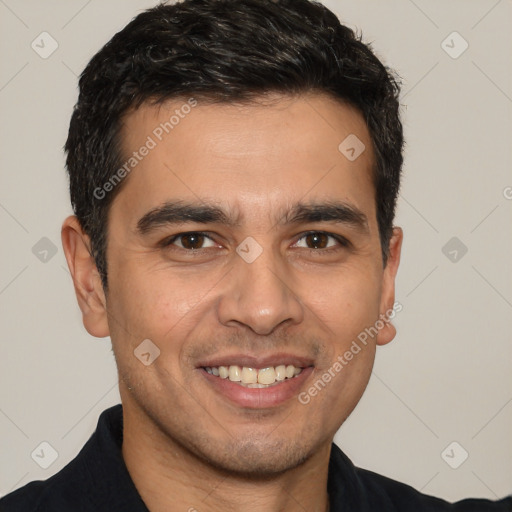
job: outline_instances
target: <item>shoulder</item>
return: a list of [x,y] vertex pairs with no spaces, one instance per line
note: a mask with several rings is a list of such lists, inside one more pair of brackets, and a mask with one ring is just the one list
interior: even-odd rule
[[75,458],[56,474],[44,481],[32,482],[0,499],[0,512],[9,512],[148,512],[130,477],[122,456],[122,439],[123,435],[122,414],[122,406],[118,405],[104,411],[100,416],[96,430]]
[[482,499],[468,499],[454,503],[450,503],[442,499],[421,493],[412,487],[408,485],[367,470],[355,467],[350,460],[337,446],[333,444],[330,464],[329,485],[336,502],[342,504],[350,510],[357,510],[362,512],[378,510],[384,512],[512,512],[512,496],[499,501],[493,501]]
[[97,501],[99,495],[108,494],[109,489],[103,487],[108,475],[112,473],[111,468],[114,464],[107,466],[105,461],[109,461],[109,453],[115,450],[115,440],[108,437],[113,437],[112,424],[120,421],[121,410],[120,406],[115,406],[103,412],[99,419],[96,431],[89,439],[75,458],[57,473],[43,481],[33,481],[0,499],[0,512],[70,512],[98,512]]
[[75,478],[74,461],[55,475],[44,481],[33,481],[0,499],[0,512],[30,512],[67,511],[71,510],[78,512],[92,510],[91,505],[85,493],[81,492],[82,483]]
[[356,468],[356,473],[363,487],[369,496],[374,496],[373,501],[376,505],[384,501],[389,502],[390,506],[389,510],[397,512],[415,510],[415,512],[442,512],[446,511],[457,512],[512,512],[512,497],[497,501],[473,498],[451,503],[436,497],[421,493],[409,485],[402,483],[364,469]]

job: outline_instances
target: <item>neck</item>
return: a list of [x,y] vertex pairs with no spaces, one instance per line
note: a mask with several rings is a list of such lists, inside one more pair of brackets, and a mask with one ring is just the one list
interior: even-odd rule
[[264,510],[268,512],[288,511],[293,512],[298,511],[325,512],[328,508],[327,484],[330,443],[324,446],[302,464],[274,477],[256,478],[224,471],[202,460],[166,435],[143,414],[130,407],[123,407],[123,437],[122,454],[131,477],[141,497],[151,512],[166,512],[171,509],[192,512],[220,511],[231,512],[235,511],[254,512]]

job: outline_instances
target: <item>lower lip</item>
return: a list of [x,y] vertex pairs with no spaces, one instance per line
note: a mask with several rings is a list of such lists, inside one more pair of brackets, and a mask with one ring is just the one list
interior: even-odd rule
[[313,371],[313,367],[307,367],[297,376],[280,382],[266,388],[248,388],[233,382],[228,379],[224,379],[210,374],[203,368],[200,369],[209,384],[219,393],[223,395],[238,406],[247,408],[260,409],[275,407],[281,405],[298,394],[300,389]]

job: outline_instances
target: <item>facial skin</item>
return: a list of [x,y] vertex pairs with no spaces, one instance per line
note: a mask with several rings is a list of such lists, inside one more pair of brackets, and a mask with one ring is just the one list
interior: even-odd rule
[[[380,315],[393,308],[395,277],[399,261],[402,231],[395,227],[387,263],[383,267],[371,170],[374,163],[371,138],[359,112],[320,93],[297,97],[269,97],[273,102],[247,105],[200,103],[136,166],[111,206],[108,229],[108,290],[105,295],[93,261],[88,252],[89,239],[72,216],[63,225],[63,242],[86,328],[93,336],[111,336],[118,369],[124,416],[123,456],[136,486],[151,511],[195,508],[199,510],[326,510],[327,461],[333,436],[357,404],[368,383],[377,346],[391,341],[396,333],[389,323],[305,406],[297,398],[328,371],[364,329],[375,324]],[[294,359],[305,369],[291,395],[270,400],[273,389],[290,384],[287,380],[274,388],[250,390],[253,402],[226,395],[201,366],[231,364],[246,357],[241,365],[260,367]],[[123,132],[124,149],[127,156],[142,146],[154,129],[187,101],[173,100],[157,107],[146,104],[126,116]],[[153,224],[143,233],[138,228],[139,220],[166,202],[221,208],[230,222],[190,222]],[[359,213],[359,223],[309,219],[286,224],[296,203],[308,205],[342,204]],[[352,163],[337,148],[349,134],[355,134],[367,149]],[[160,349],[160,356],[146,367],[133,352],[147,338]],[[253,262],[246,262],[235,249],[250,236],[263,250]],[[205,238],[179,238],[166,245],[173,235],[202,232]],[[336,241],[336,235],[347,241],[347,246]]]

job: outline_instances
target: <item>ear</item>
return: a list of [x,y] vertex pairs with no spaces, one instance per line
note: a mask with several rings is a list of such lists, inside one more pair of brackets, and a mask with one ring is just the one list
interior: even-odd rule
[[384,327],[379,330],[376,341],[377,345],[384,345],[393,340],[396,334],[396,330],[389,320],[390,313],[395,311],[395,280],[399,265],[403,238],[403,232],[401,228],[394,227],[392,235],[389,244],[389,255],[384,269],[382,287],[380,309],[380,319],[384,321]]
[[101,278],[90,250],[91,246],[89,237],[84,233],[78,220],[75,216],[70,216],[64,221],[61,232],[62,243],[67,262],[73,281],[77,300],[82,313],[84,327],[93,336],[102,338],[110,335],[107,318],[106,299],[102,284]]

